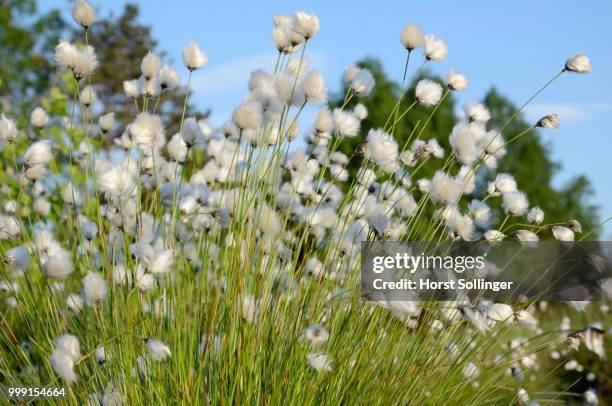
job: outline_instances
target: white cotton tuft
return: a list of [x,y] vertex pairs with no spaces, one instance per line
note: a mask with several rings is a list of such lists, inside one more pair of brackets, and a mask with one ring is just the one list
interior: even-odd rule
[[150,338],[146,340],[146,345],[148,352],[153,360],[158,361],[163,361],[171,356],[171,352],[169,347],[166,343],[162,341],[157,339]]
[[180,75],[175,69],[168,65],[163,65],[160,70],[158,75],[162,91],[163,89],[173,90],[179,87],[180,83]]
[[46,126],[49,120],[49,116],[48,115],[44,109],[40,107],[36,107],[32,112],[30,116],[30,123],[35,127],[40,129]]
[[407,24],[403,29],[400,34],[400,42],[409,52],[423,45],[423,35],[420,27],[415,24]]
[[148,80],[144,80],[143,84],[141,89],[143,94],[148,97],[158,97],[161,93],[162,90],[161,83],[157,75]]
[[564,69],[571,72],[582,73],[589,73],[591,70],[591,64],[589,58],[584,54],[579,52],[575,54],[567,60]]
[[303,91],[307,101],[311,103],[316,103],[325,101],[327,98],[327,90],[323,76],[316,70],[313,70],[304,77],[302,84]]
[[446,80],[446,84],[449,89],[455,91],[463,91],[467,89],[469,84],[468,78],[464,74],[451,70],[447,73]]
[[485,123],[490,120],[491,116],[489,111],[486,106],[480,103],[476,102],[469,102],[464,105],[463,109],[466,115],[466,119],[470,122]]
[[424,44],[425,50],[424,54],[426,59],[441,62],[447,59],[448,52],[448,48],[446,43],[442,40],[433,35],[424,35]]
[[200,123],[198,123],[196,119],[192,117],[188,117],[190,118],[185,119],[182,130],[180,134],[182,139],[185,143],[186,146],[190,149],[204,139],[204,135]]
[[543,210],[538,207],[535,207],[531,208],[527,215],[527,218],[530,223],[535,225],[539,225],[543,222],[544,218],[544,214]]
[[112,130],[115,124],[115,114],[114,112],[110,112],[99,117],[98,124],[103,133],[106,133]]
[[308,327],[304,332],[304,338],[306,338],[312,346],[320,346],[326,343],[329,337],[329,333],[322,325],[316,324]]
[[30,261],[30,256],[25,246],[17,246],[7,251],[4,258],[6,262],[12,270],[21,272],[26,270],[29,265]]
[[149,51],[142,60],[141,65],[141,71],[146,81],[150,80],[157,75],[161,67],[161,60],[159,56],[150,51]]
[[354,115],[360,120],[364,120],[368,115],[368,111],[366,107],[361,103],[359,103],[354,107],[353,111]]
[[360,129],[360,123],[356,116],[353,113],[337,108],[333,112],[333,117],[335,130],[338,135],[344,137],[352,137],[356,136]]
[[92,86],[87,86],[81,90],[79,99],[80,103],[87,107],[91,106],[97,99],[97,95],[95,91]]
[[397,168],[398,150],[398,145],[391,135],[385,132],[381,129],[371,129],[366,138],[367,143],[364,152],[364,158],[371,160],[383,170],[388,173],[394,172]]
[[322,108],[316,112],[313,121],[315,129],[318,133],[329,133],[333,130],[334,126],[334,119],[332,114],[330,110],[326,108]]
[[78,0],[75,4],[72,11],[72,15],[75,21],[80,25],[86,30],[96,21],[96,15],[93,7],[83,0]]
[[431,181],[429,187],[429,191],[432,201],[437,202],[443,202],[447,204],[456,204],[460,197],[464,186],[463,183],[455,179],[442,171],[437,171]]
[[70,334],[66,334],[56,338],[55,342],[56,346],[56,350],[64,352],[67,355],[75,362],[79,360],[81,356],[79,340],[76,336]]
[[332,371],[332,367],[331,363],[328,359],[328,355],[325,353],[309,353],[307,356],[307,361],[310,366],[314,369],[319,372],[327,372]]
[[484,233],[484,237],[486,241],[492,242],[504,240],[503,239],[507,236],[501,232],[497,230],[489,230]]
[[77,50],[74,55],[73,66],[71,66],[72,71],[78,80],[85,77],[91,75],[98,66],[99,62],[94,48],[90,45],[81,50]]
[[295,29],[307,40],[315,36],[319,30],[320,26],[319,18],[315,15],[306,13],[302,11],[295,12]]
[[375,80],[371,72],[367,69],[358,69],[356,73],[352,77],[349,83],[350,87],[357,95],[366,96],[370,94],[375,84]]
[[556,114],[551,114],[543,117],[536,123],[536,127],[547,128],[556,130],[559,129],[559,124],[560,124],[558,115]]
[[232,116],[232,120],[240,130],[258,130],[262,124],[263,120],[263,109],[261,103],[254,101],[245,101],[235,108]]
[[108,283],[100,273],[94,272],[89,272],[83,279],[83,294],[86,302],[89,306],[93,306],[105,299],[108,293]]
[[0,139],[1,139],[9,143],[13,142],[17,136],[17,128],[14,120],[6,117],[4,113],[0,117]]
[[69,383],[73,383],[77,381],[78,377],[74,370],[74,365],[75,363],[69,355],[64,352],[60,350],[54,350],[50,357],[50,362],[53,369],[62,379]]
[[425,106],[432,106],[438,103],[442,96],[442,86],[432,80],[426,79],[418,81],[415,91],[417,101]]
[[505,212],[514,216],[522,215],[526,213],[529,207],[527,196],[523,192],[517,191],[511,191],[503,194],[503,203],[502,205]]
[[459,161],[465,165],[470,165],[478,158],[480,151],[479,145],[477,142],[477,136],[474,132],[474,128],[471,124],[464,122],[460,122],[454,126],[449,138],[449,142]]
[[167,148],[170,158],[177,162],[184,162],[186,158],[188,153],[188,149],[186,144],[179,133],[176,133],[167,144]]
[[517,185],[516,181],[512,175],[505,173],[498,173],[494,181],[494,184],[496,191],[503,193],[513,192],[517,190]]
[[183,50],[183,60],[186,67],[191,71],[201,68],[207,64],[208,58],[205,52],[201,49],[197,43],[192,41],[187,44]]
[[275,235],[279,233],[282,226],[277,214],[271,207],[264,203],[259,210],[259,217],[257,223],[259,230],[265,235],[263,236]]
[[574,237],[574,232],[570,229],[566,227],[562,226],[554,226],[551,230],[553,235],[556,240],[561,241],[574,241],[575,235]]
[[42,140],[34,143],[27,149],[24,155],[24,161],[27,167],[32,167],[40,165],[46,165],[53,159],[52,146],[50,140]]
[[115,166],[101,175],[98,176],[98,185],[102,191],[116,198],[126,197],[130,196],[135,185],[134,175],[127,171],[119,167]]
[[160,116],[145,112],[139,114],[134,122],[129,126],[129,130],[135,142],[143,149],[152,149],[158,142],[164,138],[164,130]]
[[123,84],[123,90],[125,95],[130,98],[137,98],[140,94],[140,85],[138,79],[133,79],[135,80],[124,81]]

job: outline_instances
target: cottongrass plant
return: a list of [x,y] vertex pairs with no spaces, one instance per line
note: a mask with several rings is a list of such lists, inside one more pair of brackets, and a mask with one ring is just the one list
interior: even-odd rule
[[[508,144],[522,135],[503,132],[526,103],[499,129],[488,127],[489,110],[477,101],[465,105],[465,117],[449,134],[451,150],[446,152],[435,139],[421,139],[424,128],[448,93],[467,89],[468,77],[450,70],[445,88],[426,78],[416,84],[416,98],[406,110],[398,101],[384,128],[362,128],[368,110],[360,103],[352,110],[345,107],[351,99],[367,97],[375,85],[371,72],[351,65],[344,74],[348,87],[343,106],[328,110],[326,81],[318,71],[307,66],[306,50],[320,28],[317,16],[303,12],[274,16],[272,38],[278,52],[274,71],[253,70],[245,96],[226,123],[216,129],[189,116],[185,102],[178,132],[170,135],[156,109],[165,89],[181,86],[180,74],[151,51],[142,59],[140,78],[125,78],[124,94],[134,101],[133,121],[119,129],[112,111],[98,111],[92,74],[100,63],[86,35],[95,18],[93,9],[81,0],[74,6],[74,20],[84,28],[84,45],[61,41],[55,49],[58,68],[71,71],[72,81],[65,86],[77,112],[67,117],[54,116],[37,106],[28,121],[1,114],[0,135],[4,142],[0,220],[1,288],[1,384],[66,386],[70,404],[281,404],[399,403],[406,404],[533,403],[572,395],[597,404],[599,371],[589,371],[573,357],[582,346],[603,360],[604,325],[590,324],[591,315],[604,323],[609,309],[579,302],[555,312],[566,315],[560,328],[545,312],[545,304],[438,303],[386,300],[368,303],[359,299],[358,283],[360,242],[372,240],[536,240],[545,234],[566,242],[582,232],[576,219],[566,224],[545,224],[545,214],[521,190],[511,174],[495,172]],[[423,64],[446,61],[449,49],[443,40],[409,24],[399,35],[407,54],[400,99],[405,97],[408,61],[423,47]],[[418,103],[432,110],[423,127],[402,146],[393,137],[394,125]],[[553,373],[565,363],[565,369],[582,372],[591,389],[583,394],[564,390]],[[189,93],[192,75],[207,64],[207,55],[192,41],[182,51]],[[566,72],[588,73],[591,63],[582,53],[571,57],[553,81]],[[365,134],[362,144],[349,156],[337,151],[340,141]],[[419,176],[419,169],[432,159],[445,163],[430,179]],[[300,129],[306,105],[318,106],[310,128]],[[504,226],[509,217],[525,217],[528,225],[520,231]],[[558,117],[550,114],[531,127],[557,128]],[[492,205],[500,205],[508,216],[498,224],[490,213]],[[356,175],[350,178],[347,165],[356,161],[361,165]],[[112,137],[115,159],[101,145]]]

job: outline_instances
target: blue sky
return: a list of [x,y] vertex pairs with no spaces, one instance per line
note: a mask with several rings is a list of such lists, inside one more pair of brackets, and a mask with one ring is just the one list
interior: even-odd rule
[[[541,132],[543,140],[551,146],[553,159],[560,162],[563,168],[554,181],[558,186],[574,176],[584,174],[590,178],[596,191],[595,202],[601,206],[602,219],[612,216],[612,138],[610,122],[612,115],[612,27],[609,22],[612,12],[612,2],[608,0],[582,2],[559,0],[515,0],[511,2],[477,0],[424,2],[392,1],[258,1],[207,2],[192,0],[148,0],[132,2],[140,5],[142,22],[153,26],[153,33],[177,67],[181,67],[181,49],[188,41],[195,40],[208,52],[211,63],[203,70],[196,72],[194,79],[194,100],[200,107],[213,107],[212,123],[221,123],[244,94],[250,71],[258,67],[269,67],[274,64],[275,53],[270,36],[272,15],[300,10],[316,13],[321,21],[321,30],[309,46],[309,59],[325,76],[332,91],[338,89],[340,76],[347,65],[367,56],[379,58],[391,76],[401,81],[404,53],[398,41],[399,31],[407,22],[416,22],[426,32],[435,34],[446,40],[449,46],[449,59],[441,64],[430,64],[431,71],[441,74],[452,68],[467,74],[470,79],[470,88],[458,97],[460,103],[480,99],[493,84],[519,105],[560,69],[571,54],[581,50],[591,58],[593,72],[588,75],[565,75],[531,104],[526,115],[535,120],[544,114],[558,113],[561,120],[561,130]],[[121,0],[90,1],[103,16],[113,10],[118,15],[126,2]],[[69,11],[68,0],[45,0],[40,2],[42,10],[59,7]],[[612,239],[611,221],[605,228],[604,238]]]

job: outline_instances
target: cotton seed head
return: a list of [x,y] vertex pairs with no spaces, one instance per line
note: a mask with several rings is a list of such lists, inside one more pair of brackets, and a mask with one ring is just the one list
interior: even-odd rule
[[568,241],[566,242],[574,241],[574,232],[570,229],[566,227],[560,226],[553,226],[551,230],[553,235],[556,240],[561,241]]
[[99,65],[99,63],[95,49],[91,46],[87,46],[81,50],[77,49],[74,54],[71,68],[76,78],[79,79],[86,77],[92,74]]
[[359,103],[354,107],[353,111],[354,115],[361,121],[368,117],[368,111],[366,107],[361,103]]
[[486,123],[491,117],[490,113],[487,107],[480,103],[476,102],[469,102],[465,104],[463,108],[466,115],[467,120],[471,122]]
[[33,126],[40,129],[46,126],[49,120],[49,117],[45,110],[40,107],[36,107],[32,112],[30,116],[30,121]]
[[319,30],[320,26],[319,20],[317,16],[313,14],[309,14],[302,11],[295,12],[295,28],[307,40],[315,36]]
[[108,283],[100,273],[94,272],[89,272],[83,279],[83,293],[85,300],[88,305],[93,306],[105,299],[108,293]]
[[11,119],[6,117],[4,113],[0,117],[0,139],[1,139],[9,143],[13,142],[17,136],[17,128],[15,122]]
[[182,140],[184,141],[187,148],[191,148],[199,142],[205,138],[200,125],[193,116],[189,118],[185,119],[181,133]]
[[529,210],[529,211],[527,215],[527,218],[529,222],[535,225],[539,225],[543,222],[544,218],[544,214],[543,210],[538,207],[534,207]]
[[469,82],[467,76],[461,73],[457,72],[451,69],[447,74],[446,79],[446,83],[449,90],[456,91],[463,91],[467,89]]
[[69,383],[73,383],[77,381],[78,377],[74,371],[74,365],[75,361],[66,353],[60,350],[54,350],[50,357],[50,362],[53,369],[62,379]]
[[26,151],[24,155],[24,160],[27,167],[33,167],[39,165],[46,165],[53,159],[52,146],[51,142],[48,140],[41,140],[32,144]]
[[87,107],[91,106],[97,99],[97,95],[95,91],[92,86],[86,86],[85,88],[80,91],[80,95],[79,99],[80,103]]
[[433,35],[424,35],[424,44],[425,50],[424,54],[426,59],[441,62],[446,60],[448,53],[448,48],[445,42]]
[[417,101],[425,106],[432,106],[438,103],[442,96],[442,86],[432,80],[426,79],[418,81],[415,91]]
[[567,222],[567,226],[573,231],[577,233],[582,233],[582,228],[580,223],[576,219],[572,219]]
[[447,204],[456,204],[462,193],[463,187],[463,183],[453,178],[442,171],[437,171],[431,181],[429,188],[430,198],[435,202],[443,202]]
[[366,96],[370,94],[375,84],[375,79],[371,72],[367,69],[359,69],[354,76],[350,79],[350,88],[357,94],[361,96]]
[[307,101],[311,103],[316,103],[324,101],[327,99],[327,91],[324,78],[317,70],[313,70],[304,77],[302,84],[303,91]]
[[7,264],[15,271],[21,272],[26,270],[29,265],[30,261],[30,257],[27,249],[23,246],[17,246],[7,251],[4,259]]
[[169,347],[166,343],[162,341],[157,339],[150,338],[146,340],[145,344],[150,355],[153,360],[158,361],[163,361],[171,356],[171,352]]
[[516,216],[522,215],[526,213],[528,209],[529,204],[526,196],[523,192],[517,191],[510,192],[503,193],[503,203],[502,205],[506,213]]
[[201,49],[197,43],[192,41],[187,44],[183,50],[183,60],[186,67],[191,71],[201,68],[207,64],[208,58],[205,52]]
[[403,29],[400,34],[400,41],[405,48],[409,51],[411,51],[423,45],[423,35],[420,27],[415,24],[408,24]]
[[163,65],[159,72],[159,79],[162,90],[164,89],[173,90],[177,88],[180,84],[180,75],[175,69],[168,65]]
[[575,54],[567,60],[564,69],[571,72],[582,73],[589,73],[591,70],[591,64],[589,58],[584,54],[579,52]]
[[555,129],[559,129],[559,118],[557,114],[551,114],[543,117],[536,123],[536,127]]
[[259,129],[262,124],[263,117],[262,115],[263,111],[261,103],[255,101],[251,102],[244,102],[234,109],[232,117],[233,121],[240,130],[249,129],[255,130]]
[[353,113],[337,108],[333,112],[334,126],[336,131],[340,136],[347,137],[352,137],[356,136],[359,131],[360,127],[360,123]]
[[316,131],[320,133],[330,133],[333,129],[334,123],[332,114],[330,110],[326,108],[322,108],[315,113],[314,120],[314,126]]
[[129,130],[135,142],[145,150],[149,150],[161,140],[164,138],[164,130],[160,116],[144,112],[139,114],[134,122],[130,126]]
[[56,350],[62,351],[66,354],[71,358],[73,362],[77,362],[81,356],[79,340],[76,336],[70,334],[66,334],[56,338],[55,342],[56,346]]
[[161,67],[161,59],[157,55],[150,51],[146,55],[142,60],[141,65],[141,71],[145,79],[149,80],[156,76],[159,71]]
[[329,333],[322,325],[317,324],[309,326],[304,333],[304,337],[308,340],[311,345],[316,346],[320,346],[326,343],[329,337]]
[[140,88],[139,81],[136,79],[132,80],[126,81],[123,82],[123,90],[126,96],[134,99],[138,97],[140,93]]
[[86,1],[82,0],[78,0],[75,4],[72,11],[72,15],[75,21],[80,25],[86,30],[96,21],[96,15],[94,10]]
[[112,130],[112,129],[115,124],[115,114],[114,112],[110,112],[99,117],[98,123],[103,133],[106,133]]

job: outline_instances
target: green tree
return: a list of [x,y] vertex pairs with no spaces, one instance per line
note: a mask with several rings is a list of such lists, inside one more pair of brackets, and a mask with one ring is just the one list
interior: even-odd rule
[[[88,34],[88,42],[95,47],[99,60],[103,61],[91,79],[95,87],[100,101],[103,105],[106,112],[115,111],[116,118],[125,126],[134,117],[135,109],[134,103],[123,94],[123,81],[141,77],[140,65],[142,58],[150,51],[156,52],[162,59],[167,59],[166,53],[158,49],[158,42],[153,36],[151,27],[138,22],[139,12],[138,5],[128,3],[118,17],[111,13],[108,17],[99,20],[90,27]],[[182,113],[186,87],[182,87],[174,91],[163,90],[156,112],[162,115],[168,132],[177,131]],[[75,41],[84,42],[83,30],[78,28],[73,30],[73,37]],[[188,103],[187,114],[202,117],[207,113],[197,113],[192,105]],[[185,83],[187,71],[178,71]]]
[[65,28],[65,24],[59,12],[55,10],[42,15],[38,14],[35,0],[9,0],[0,2],[0,37],[2,41],[0,48],[0,103],[4,112],[13,111],[15,116],[22,116],[31,109],[32,99],[48,89],[56,77],[53,65],[53,50]]

